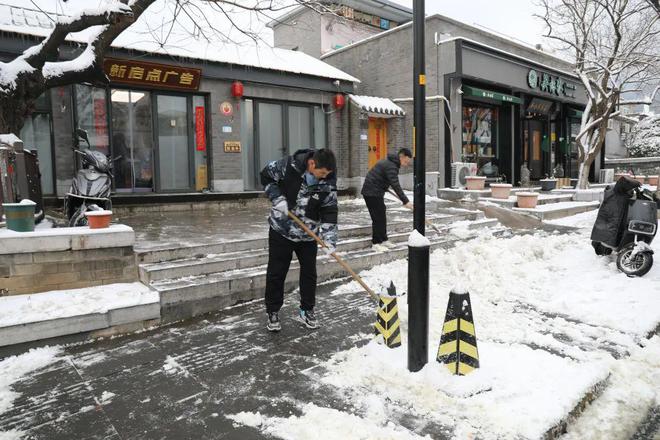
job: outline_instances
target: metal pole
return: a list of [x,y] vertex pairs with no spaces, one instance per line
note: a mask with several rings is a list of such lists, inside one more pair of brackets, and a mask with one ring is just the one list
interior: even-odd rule
[[[415,152],[414,165],[414,208],[413,219],[414,227],[420,234],[425,235],[425,114],[426,95],[425,86],[426,82],[425,71],[425,38],[424,34],[425,20],[425,7],[424,0],[414,0],[413,5],[414,87],[414,148]],[[409,247],[408,290],[409,327],[408,340],[408,369],[412,372],[421,370],[428,361],[429,281],[429,246],[423,247]]]

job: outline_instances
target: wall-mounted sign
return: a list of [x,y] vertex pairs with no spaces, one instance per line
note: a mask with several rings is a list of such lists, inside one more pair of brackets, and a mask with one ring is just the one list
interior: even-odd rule
[[240,153],[241,151],[241,145],[240,141],[225,141],[224,144],[224,152],[227,153]]
[[491,91],[469,86],[463,86],[462,89],[465,95],[475,97],[489,99],[507,103],[520,104],[523,102],[520,98],[510,95],[498,92]]
[[181,90],[198,90],[202,71],[199,69],[176,66],[140,61],[111,58],[105,58],[103,63],[104,71],[112,83],[129,85]]
[[233,113],[233,107],[231,103],[226,101],[222,103],[221,103],[219,107],[220,107],[220,112],[225,116],[231,116]]
[[576,85],[574,83],[568,82],[558,76],[556,76],[543,72],[538,72],[534,69],[529,69],[527,76],[527,82],[529,87],[547,93],[558,96],[562,96],[571,98],[575,98]]
[[230,126],[223,126],[222,128],[222,132],[225,133],[232,133],[232,127]]

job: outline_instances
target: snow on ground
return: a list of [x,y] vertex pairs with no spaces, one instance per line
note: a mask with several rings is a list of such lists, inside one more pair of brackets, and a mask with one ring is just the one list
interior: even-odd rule
[[554,220],[545,221],[545,223],[554,225],[565,226],[573,227],[583,229],[591,229],[595,222],[599,210],[593,210],[587,212],[581,213],[576,215]]
[[[53,363],[56,358],[60,353],[61,347],[45,347],[31,350],[23,354],[10,357],[0,360],[0,414],[8,411],[11,407],[13,402],[19,395],[12,390],[12,385],[21,378],[36,370]],[[8,438],[12,438],[10,433],[4,433]],[[3,433],[0,433],[0,440],[2,437]]]
[[[629,278],[618,271],[612,259],[595,255],[589,243],[589,228],[569,235],[540,233],[504,239],[482,234],[453,248],[434,251],[430,261],[430,318],[429,363],[422,371],[412,374],[407,371],[407,305],[405,296],[398,300],[402,332],[402,348],[391,350],[375,341],[338,354],[321,367],[308,372],[312,383],[318,381],[333,386],[363,412],[353,420],[345,413],[329,410],[323,420],[313,420],[305,411],[302,416],[273,421],[262,415],[259,423],[250,424],[284,439],[300,438],[291,432],[303,421],[341,435],[341,431],[332,431],[333,426],[351,425],[354,429],[373,424],[384,429],[390,414],[403,411],[421,427],[428,422],[450,427],[455,438],[509,438],[536,439],[557,424],[598,384],[605,383],[611,371],[613,388],[606,388],[605,399],[591,409],[597,417],[606,417],[610,425],[638,409],[643,414],[625,419],[629,430],[645,413],[644,409],[657,402],[658,362],[657,337],[650,341],[644,338],[660,324],[660,263],[643,278]],[[481,368],[465,377],[453,376],[435,360],[450,289],[458,283],[469,290],[474,314]],[[408,266],[404,259],[363,271],[360,276],[376,291],[394,281],[398,292],[406,291]],[[331,295],[361,290],[356,282],[339,286]],[[590,426],[576,425],[575,438],[598,438],[585,434]],[[609,439],[627,439],[623,426],[615,436],[605,435]],[[586,218],[571,219],[573,224],[587,224]],[[243,423],[250,413],[234,421]],[[660,252],[660,240],[652,246]],[[639,344],[648,345],[640,352]]]
[[94,313],[105,313],[109,310],[159,302],[159,294],[141,283],[117,283],[102,286],[46,292],[28,295],[19,295],[0,297],[0,326],[9,326]]
[[591,406],[587,408],[583,416],[570,426],[563,440],[581,440],[587,438],[618,439],[628,439],[633,437],[637,427],[651,408],[660,406],[660,391],[658,387],[660,383],[660,337],[655,336],[651,339],[643,342],[644,347],[636,347],[630,357],[619,360],[614,364],[609,387],[605,389],[603,393]]

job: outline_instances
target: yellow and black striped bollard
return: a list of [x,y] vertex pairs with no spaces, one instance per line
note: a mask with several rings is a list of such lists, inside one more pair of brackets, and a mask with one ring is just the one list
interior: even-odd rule
[[452,290],[450,294],[444,323],[437,356],[437,361],[445,365],[454,374],[465,375],[479,367],[479,358],[474,324],[469,293],[457,293]]
[[398,307],[395,287],[392,282],[385,295],[379,295],[379,304],[377,312],[377,317],[375,327],[375,333],[382,335],[386,346],[390,348],[401,346],[400,323],[398,312]]

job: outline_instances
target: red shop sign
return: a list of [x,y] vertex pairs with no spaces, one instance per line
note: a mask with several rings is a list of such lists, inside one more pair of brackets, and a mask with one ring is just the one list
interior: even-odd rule
[[204,106],[196,106],[195,109],[195,117],[196,139],[196,151],[206,151],[205,121],[205,110]]

